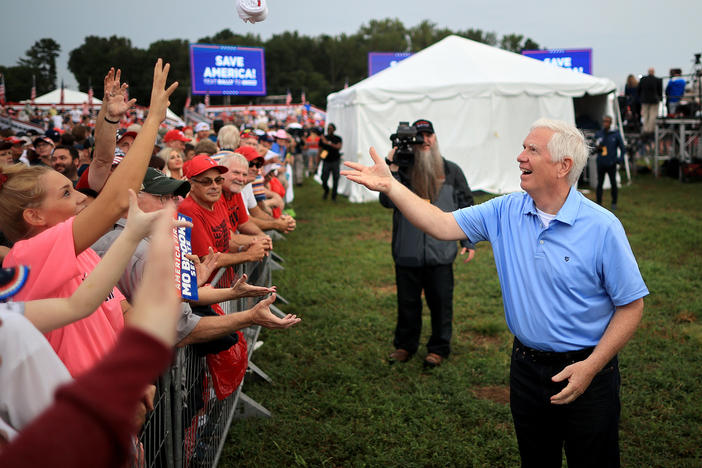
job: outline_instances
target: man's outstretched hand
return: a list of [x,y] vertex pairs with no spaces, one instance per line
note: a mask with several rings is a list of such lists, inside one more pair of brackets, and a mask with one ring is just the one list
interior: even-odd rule
[[394,179],[389,168],[383,159],[377,153],[374,147],[371,147],[369,151],[371,157],[375,164],[371,167],[363,165],[359,163],[347,161],[343,163],[352,170],[342,170],[340,174],[352,181],[362,185],[371,190],[387,193],[390,189]]

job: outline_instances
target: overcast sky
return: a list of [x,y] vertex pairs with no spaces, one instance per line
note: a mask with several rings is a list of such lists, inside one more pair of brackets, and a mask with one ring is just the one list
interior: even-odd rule
[[252,25],[241,21],[236,13],[234,0],[222,0],[153,2],[146,0],[122,0],[118,2],[75,0],[3,0],[0,22],[0,65],[13,66],[36,40],[45,37],[54,38],[63,49],[58,61],[58,79],[64,78],[67,87],[76,88],[76,81],[67,68],[68,52],[81,45],[87,35],[129,37],[135,46],[142,48],[159,39],[181,38],[193,41],[226,28],[242,34],[252,32],[266,39],[275,33],[295,30],[304,35],[352,33],[371,19],[398,18],[409,28],[426,19],[453,30],[477,28],[500,35],[514,33],[529,37],[545,48],[593,48],[593,74],[613,79],[621,89],[628,73],[642,74],[652,65],[659,75],[666,75],[670,67],[680,67],[686,74],[691,70],[693,54],[702,52],[702,0],[668,0],[664,2],[648,0],[588,0],[580,2],[566,2],[554,0],[513,1],[495,0],[491,2],[467,0],[420,1],[414,0],[268,0],[269,14],[265,22]]

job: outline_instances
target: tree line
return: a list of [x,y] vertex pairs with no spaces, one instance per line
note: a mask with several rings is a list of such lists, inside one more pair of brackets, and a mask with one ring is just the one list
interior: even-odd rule
[[[213,35],[200,38],[197,43],[261,47],[265,49],[267,95],[284,95],[289,89],[293,95],[293,102],[299,102],[303,89],[309,102],[324,108],[329,93],[342,89],[346,83],[351,85],[367,77],[367,52],[417,52],[452,34],[515,52],[525,49],[539,49],[539,45],[531,39],[518,34],[507,34],[500,37],[496,33],[473,28],[455,31],[440,27],[427,20],[408,28],[398,19],[369,20],[354,34],[308,36],[293,32],[281,32],[264,41],[260,36],[249,33],[244,35],[225,29]],[[184,107],[190,88],[189,41],[181,39],[158,40],[144,49],[134,46],[129,38],[114,36],[109,37],[87,36],[82,45],[69,52],[68,68],[75,76],[81,91],[87,92],[91,84],[97,99],[103,95],[103,77],[112,65],[121,68],[123,80],[130,84],[130,97],[135,97],[140,105],[148,105],[153,64],[159,56],[171,64],[170,77],[181,84],[171,98],[171,106],[177,113]],[[29,98],[32,85],[32,75],[36,76],[37,96],[57,88],[55,59],[60,52],[60,45],[48,37],[34,43],[16,66],[0,68],[6,79],[6,92],[8,101],[17,101]],[[257,103],[261,98],[242,96],[230,96],[231,104]],[[225,98],[211,95],[210,104],[221,104]],[[192,103],[199,102],[205,96],[192,96]]]

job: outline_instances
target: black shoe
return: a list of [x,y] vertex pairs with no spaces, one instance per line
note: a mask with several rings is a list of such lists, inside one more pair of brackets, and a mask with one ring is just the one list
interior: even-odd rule
[[322,198],[324,199],[322,200],[326,200],[328,198],[329,192],[327,191],[325,191]]

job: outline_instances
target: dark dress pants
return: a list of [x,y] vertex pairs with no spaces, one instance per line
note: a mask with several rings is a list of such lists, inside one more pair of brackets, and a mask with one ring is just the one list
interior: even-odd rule
[[332,199],[336,199],[337,195],[338,184],[340,175],[340,158],[335,161],[330,161],[324,160],[323,165],[321,179],[324,190],[325,198],[329,192],[328,181],[329,177],[331,173],[333,179],[332,194]]
[[618,194],[618,189],[616,179],[616,164],[609,166],[597,166],[597,173],[598,175],[596,191],[596,200],[598,204],[602,205],[603,190],[604,176],[608,175],[611,187],[611,197],[613,206],[617,204]]
[[404,267],[395,265],[398,302],[398,318],[395,332],[394,345],[396,349],[402,348],[413,354],[418,350],[422,321],[422,303],[421,294],[423,289],[431,315],[432,334],[427,345],[428,353],[435,353],[443,357],[448,357],[450,350],[450,343],[452,332],[452,306],[454,281],[452,264],[445,265],[418,267]]
[[620,412],[619,390],[620,384],[618,361],[616,356],[595,376],[586,391],[574,401],[565,405],[552,405],[549,399],[564,388],[567,382],[554,383],[550,379],[568,365],[584,359],[585,357],[536,359],[528,354],[519,351],[525,347],[515,339],[512,355],[510,373],[510,402],[523,468],[536,467],[542,468],[561,467],[562,453],[564,447],[569,468],[588,467],[619,467],[618,427]]

